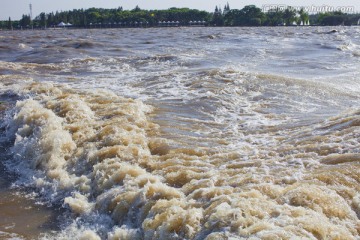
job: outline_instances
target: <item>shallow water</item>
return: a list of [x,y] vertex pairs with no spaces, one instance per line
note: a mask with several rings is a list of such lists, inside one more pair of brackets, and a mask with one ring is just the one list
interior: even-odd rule
[[[340,27],[332,34],[330,28],[314,27],[282,28],[203,28],[63,30],[4,32],[0,33],[0,66],[2,113],[2,140],[6,156],[2,161],[7,178],[1,196],[7,209],[21,208],[23,202],[35,209],[41,206],[37,202],[51,206],[31,213],[8,211],[18,219],[7,232],[30,238],[57,239],[284,239],[296,238],[317,239],[358,239],[360,234],[359,140],[360,135],[359,82],[360,28]],[[24,215],[31,215],[32,229],[25,231]],[[51,227],[41,228],[45,223],[44,216],[49,216]],[[20,196],[20,200],[7,203],[8,196]]]

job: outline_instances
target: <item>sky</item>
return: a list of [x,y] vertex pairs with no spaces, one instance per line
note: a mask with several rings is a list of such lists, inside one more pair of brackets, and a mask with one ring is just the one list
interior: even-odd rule
[[93,7],[100,8],[117,8],[121,6],[125,9],[133,9],[137,5],[142,9],[167,9],[171,7],[185,7],[209,11],[213,11],[217,5],[222,7],[228,2],[231,9],[240,9],[247,5],[253,4],[260,8],[266,8],[273,6],[280,5],[280,7],[286,6],[307,7],[316,11],[323,9],[345,9],[344,13],[349,9],[351,11],[360,12],[360,0],[346,0],[342,1],[334,0],[317,0],[316,2],[313,0],[57,0],[53,1],[49,0],[0,0],[0,20],[7,20],[10,16],[12,20],[20,20],[23,14],[29,15],[30,11],[29,8],[30,2],[32,5],[32,14],[34,18],[42,12],[48,13],[50,12],[63,11],[82,8],[85,9]]

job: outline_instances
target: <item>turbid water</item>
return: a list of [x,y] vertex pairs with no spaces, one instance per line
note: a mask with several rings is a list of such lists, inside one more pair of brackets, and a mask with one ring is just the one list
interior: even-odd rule
[[323,27],[274,28],[177,28],[66,30],[0,32],[0,97],[1,129],[0,238],[9,239],[360,239],[360,113],[359,99],[360,87],[360,27],[327,28]]

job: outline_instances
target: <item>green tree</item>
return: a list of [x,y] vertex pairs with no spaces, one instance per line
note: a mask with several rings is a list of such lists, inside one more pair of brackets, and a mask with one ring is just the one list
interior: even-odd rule
[[10,31],[11,30],[13,29],[11,17],[10,19],[10,16],[8,20],[7,27]]
[[292,23],[297,21],[296,15],[297,13],[295,9],[291,7],[286,8],[283,14],[283,17],[286,24],[287,25],[292,25]]
[[319,22],[321,25],[334,26],[340,25],[344,25],[346,20],[348,20],[347,15],[339,11],[336,11],[336,12],[320,14],[319,18]]
[[40,26],[44,28],[48,27],[47,26],[46,15],[43,11],[40,15]]
[[47,22],[48,26],[51,26],[55,25],[54,15],[53,11],[52,13],[47,14]]
[[300,14],[300,18],[299,20],[305,24],[306,23],[309,21],[309,14],[306,12],[305,12],[304,8],[301,8],[298,12],[299,16]]
[[132,11],[135,12],[137,12],[141,11],[140,7],[137,5],[136,6]]
[[266,20],[265,25],[272,26],[277,26],[282,25],[284,24],[284,20],[283,17],[284,13],[280,8],[276,8],[271,10],[266,13]]
[[212,17],[211,24],[217,26],[223,26],[224,22],[224,19],[220,9],[219,9],[216,5],[215,10]]
[[242,10],[242,12],[245,17],[245,25],[254,26],[260,26],[265,19],[265,16],[261,9],[257,7],[254,5],[248,5],[250,6],[245,6]]
[[83,14],[82,17],[82,24],[80,25],[84,26],[87,26],[88,24],[86,14]]
[[[153,10],[149,11],[140,9],[138,6],[132,10],[124,10],[120,7],[116,9],[91,8],[86,10],[74,10],[70,11],[45,14],[47,21],[47,25],[56,25],[62,21],[65,22],[69,22],[77,26],[82,27],[92,24],[92,26],[99,26],[99,24],[110,26],[115,26],[114,23],[118,26],[157,26],[159,21],[171,21],[178,22],[183,25],[187,24],[191,21],[203,21],[210,22],[213,15],[205,11],[200,11],[195,9],[181,8],[172,8],[165,10]],[[39,23],[41,18],[40,15],[36,18]]]
[[260,9],[253,5],[249,5],[244,7],[244,8],[240,10],[234,9],[229,11],[224,18],[225,20],[225,24],[231,26],[258,26],[262,25],[263,22],[265,22],[266,17],[264,13]]
[[30,16],[28,15],[22,15],[22,18],[21,18],[19,23],[21,27],[25,28],[30,26],[31,22]]

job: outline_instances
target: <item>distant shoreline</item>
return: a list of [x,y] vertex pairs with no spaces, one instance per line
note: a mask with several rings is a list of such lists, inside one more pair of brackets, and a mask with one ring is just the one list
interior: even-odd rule
[[299,8],[288,6],[285,8],[280,6],[268,8],[259,8],[254,5],[250,5],[246,6],[242,9],[233,9],[227,4],[223,8],[215,6],[214,12],[210,12],[186,8],[172,8],[165,10],[144,10],[137,6],[131,10],[125,10],[121,7],[114,9],[91,8],[86,10],[82,9],[76,9],[69,11],[64,11],[53,13],[42,13],[34,18],[29,15],[24,14],[20,20],[12,21],[10,16],[8,20],[0,21],[0,29],[26,29],[56,27],[96,28],[131,28],[154,27],[167,27],[190,26],[194,27],[205,26],[268,26],[319,26],[360,25],[360,13],[335,11],[310,13],[304,8]]
[[162,27],[158,26],[148,27],[95,27],[91,28],[85,27],[68,27],[64,28],[56,27],[47,28],[21,29],[15,29],[11,30],[5,29],[0,29],[0,32],[24,31],[57,31],[81,30],[96,30],[117,29],[150,29],[157,29],[188,28],[297,28],[295,27],[303,28],[324,27],[331,27],[335,28],[346,27],[360,27],[359,25],[343,26],[345,25],[333,26],[309,25],[306,25],[308,26],[184,26]]

